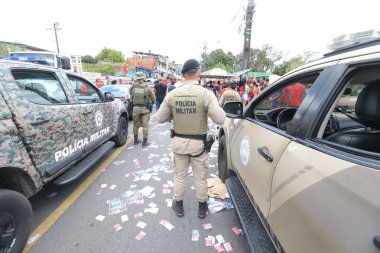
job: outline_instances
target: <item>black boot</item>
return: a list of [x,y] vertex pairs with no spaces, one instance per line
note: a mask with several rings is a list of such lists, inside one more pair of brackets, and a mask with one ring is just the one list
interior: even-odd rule
[[208,209],[208,205],[207,202],[199,202],[199,209],[198,216],[200,219],[204,219],[206,217],[206,213]]
[[134,145],[136,145],[142,142],[141,141],[141,140],[138,139],[138,135],[134,135]]
[[143,138],[143,140],[142,147],[146,147],[151,145],[151,143],[147,142],[147,138]]
[[177,216],[179,217],[183,217],[184,215],[183,202],[181,199],[180,201],[174,200],[172,206],[175,211]]

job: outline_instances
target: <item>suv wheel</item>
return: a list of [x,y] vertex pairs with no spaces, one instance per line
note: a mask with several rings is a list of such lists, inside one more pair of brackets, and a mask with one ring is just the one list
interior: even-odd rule
[[32,208],[29,202],[26,197],[19,193],[15,191],[9,190],[0,190],[0,252],[12,253],[21,252],[26,244],[32,225]]
[[125,144],[128,137],[128,122],[126,118],[124,117],[120,117],[119,120],[117,133],[113,140],[115,141],[116,146],[121,146]]
[[219,142],[218,151],[218,169],[219,177],[224,183],[227,177],[227,162],[226,143],[225,137],[224,135],[220,138]]

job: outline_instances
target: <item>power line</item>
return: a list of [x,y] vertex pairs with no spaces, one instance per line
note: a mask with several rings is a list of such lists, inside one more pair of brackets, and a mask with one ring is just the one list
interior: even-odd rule
[[49,28],[45,29],[48,31],[49,30],[54,30],[55,34],[55,39],[57,48],[57,52],[60,53],[59,46],[58,42],[57,31],[62,30],[62,28],[59,28],[59,22],[54,22],[53,24],[53,28]]

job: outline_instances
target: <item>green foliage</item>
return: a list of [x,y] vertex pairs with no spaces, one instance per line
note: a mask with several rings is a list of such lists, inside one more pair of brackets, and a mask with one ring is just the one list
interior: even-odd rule
[[315,52],[309,51],[308,51],[303,54],[304,55],[299,55],[291,58],[288,60],[284,61],[280,64],[276,66],[273,72],[274,74],[279,75],[283,75],[307,63],[311,56],[315,54]]
[[84,63],[88,63],[93,64],[97,63],[97,61],[93,56],[89,55],[86,55],[82,57],[82,62]]
[[117,72],[113,65],[109,64],[101,65],[97,64],[93,64],[83,63],[82,66],[84,72],[93,72],[102,73],[115,76]]
[[126,61],[124,56],[122,52],[109,48],[103,48],[101,52],[95,57],[96,60],[101,61],[115,63],[125,63]]
[[225,53],[222,49],[218,49],[213,51],[209,54],[202,54],[203,67],[202,71],[204,71],[216,68],[221,68],[229,72],[233,72],[234,65],[236,62],[236,58],[231,52]]
[[[256,49],[251,48],[250,53],[249,61],[249,65],[248,65],[251,70],[255,72],[271,72],[275,67],[278,61],[279,63],[283,57],[283,52],[274,50],[273,46],[269,45],[270,44],[266,44],[259,48],[254,48]],[[242,61],[242,54],[237,55],[238,61],[240,64]]]

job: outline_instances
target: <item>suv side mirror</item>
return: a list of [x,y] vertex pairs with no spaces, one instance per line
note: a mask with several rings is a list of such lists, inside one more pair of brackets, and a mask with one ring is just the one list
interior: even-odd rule
[[223,110],[226,112],[227,116],[234,118],[242,118],[243,112],[243,104],[240,102],[228,102],[223,106]]
[[105,99],[107,102],[112,101],[114,101],[114,97],[111,92],[106,92],[104,93]]
[[63,56],[61,57],[59,57],[59,59],[61,62],[62,69],[69,70],[71,70],[71,67],[70,58]]

